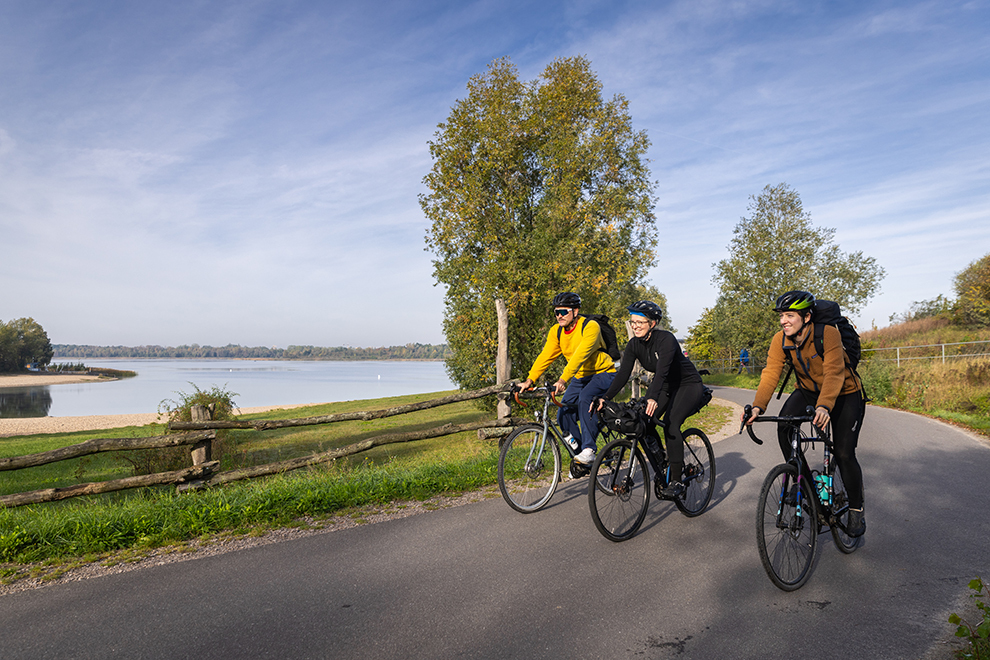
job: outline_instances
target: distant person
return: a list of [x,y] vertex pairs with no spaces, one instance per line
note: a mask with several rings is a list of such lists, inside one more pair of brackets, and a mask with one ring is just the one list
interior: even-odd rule
[[[865,531],[863,474],[855,453],[865,410],[865,398],[860,381],[851,368],[838,329],[832,325],[825,325],[823,334],[824,354],[819,356],[814,344],[814,324],[811,317],[816,297],[805,291],[790,291],[777,298],[774,310],[780,314],[781,331],[776,333],[770,343],[766,366],[762,371],[750,418],[742,420],[748,425],[764,413],[788,360],[785,351],[791,351],[798,381],[797,387],[780,409],[780,416],[802,416],[809,405],[815,407],[814,424],[821,429],[832,422],[833,455],[848,493],[850,509],[846,532],[851,537],[862,536]],[[778,424],[778,439],[785,460],[790,457],[791,450],[787,425]],[[808,484],[814,483],[807,462],[802,460],[802,473]]]
[[750,356],[747,347],[743,347],[740,352],[739,359],[739,363],[737,373],[741,374],[745,371],[748,375],[749,371],[749,366]]
[[599,324],[591,318],[579,324],[581,299],[577,293],[563,292],[553,297],[552,306],[557,324],[549,329],[544,348],[536,359],[526,380],[519,385],[520,390],[528,390],[560,355],[568,360],[563,372],[554,385],[555,394],[564,394],[560,401],[563,407],[558,411],[558,423],[565,434],[565,441],[578,450],[574,460],[585,465],[594,462],[599,423],[597,417],[590,412],[592,401],[603,394],[610,387],[615,376],[615,368],[612,358],[604,351],[605,345]]
[[[646,414],[654,420],[666,416],[667,455],[669,463],[667,485],[660,494],[665,498],[674,499],[684,494],[685,487],[681,482],[684,459],[684,446],[681,427],[687,418],[704,405],[704,388],[701,377],[693,364],[683,353],[678,342],[671,332],[656,327],[663,317],[663,309],[651,301],[644,300],[632,303],[628,308],[633,336],[626,345],[615,379],[602,398],[610,400],[619,393],[628,381],[637,359],[644,369],[655,374],[646,392]],[[659,442],[659,435],[652,423],[649,427],[650,440]],[[599,401],[596,409],[601,408],[603,402]]]

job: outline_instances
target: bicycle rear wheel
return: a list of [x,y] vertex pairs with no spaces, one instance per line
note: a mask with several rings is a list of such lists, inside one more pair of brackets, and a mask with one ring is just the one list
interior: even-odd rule
[[603,536],[616,543],[632,537],[640,527],[645,517],[650,497],[650,480],[644,457],[633,441],[625,438],[619,438],[607,444],[598,454],[592,468],[588,492],[591,515],[596,527]]
[[781,464],[773,468],[765,479],[760,493],[756,522],[757,542],[761,561],[771,581],[779,588],[785,591],[793,591],[803,586],[809,577],[816,551],[818,531],[817,509],[811,486],[802,479],[798,489],[798,473],[795,465]]
[[503,497],[510,507],[522,513],[529,513],[539,510],[551,499],[560,480],[560,468],[561,464],[560,449],[554,436],[549,431],[544,439],[544,426],[536,424],[528,424],[515,428],[503,441],[498,463],[497,481]]
[[832,475],[833,495],[831,506],[832,513],[829,520],[831,533],[834,541],[839,550],[846,554],[851,554],[859,548],[861,537],[850,537],[845,531],[849,513],[849,502],[845,486],[841,478],[840,470],[833,468],[834,474]]
[[682,433],[684,444],[684,461],[682,481],[686,488],[682,499],[675,500],[675,505],[686,517],[694,517],[703,513],[711,500],[715,484],[715,461],[713,449],[706,435],[699,429],[692,428]]

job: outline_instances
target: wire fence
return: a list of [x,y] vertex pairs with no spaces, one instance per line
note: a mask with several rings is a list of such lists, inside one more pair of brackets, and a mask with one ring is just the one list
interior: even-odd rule
[[863,360],[868,359],[872,361],[890,362],[900,366],[906,362],[921,360],[941,360],[943,364],[950,360],[968,358],[985,358],[990,357],[990,340],[979,341],[884,348],[863,348]]
[[[862,353],[862,361],[886,362],[901,366],[909,362],[924,360],[941,360],[943,364],[951,360],[971,358],[990,358],[990,340],[882,348],[863,348]],[[695,360],[694,364],[700,370],[704,370],[712,374],[737,373],[743,372],[756,373],[762,370],[765,363],[756,361],[751,358],[748,366],[741,366],[738,358],[728,359]]]

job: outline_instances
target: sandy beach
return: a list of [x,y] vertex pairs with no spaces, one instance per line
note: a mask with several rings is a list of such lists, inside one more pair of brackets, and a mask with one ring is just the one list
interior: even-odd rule
[[20,387],[28,387],[91,382],[106,379],[97,375],[69,374],[31,373],[26,374],[0,375],[0,389]]

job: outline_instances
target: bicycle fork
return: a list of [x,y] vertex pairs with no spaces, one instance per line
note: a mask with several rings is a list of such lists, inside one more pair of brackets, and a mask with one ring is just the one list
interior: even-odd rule
[[795,514],[789,521],[785,519],[784,511],[788,492],[791,487],[789,475],[785,473],[779,496],[776,523],[777,528],[797,532],[803,529],[805,514],[802,504],[803,486],[802,487],[800,454],[798,448],[799,438],[792,434],[791,443],[791,453],[792,459],[789,463],[795,466],[797,473],[794,489],[795,501],[794,500]]

